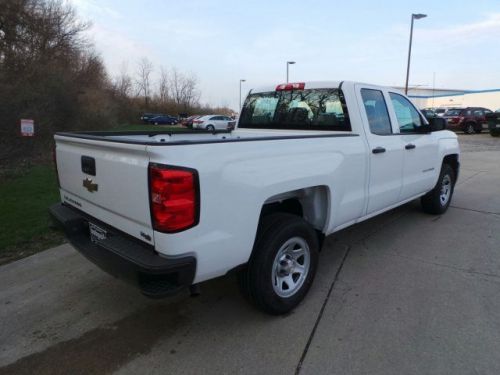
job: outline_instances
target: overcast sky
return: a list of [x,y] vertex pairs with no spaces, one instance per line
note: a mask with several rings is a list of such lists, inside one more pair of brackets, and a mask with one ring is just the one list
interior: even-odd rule
[[290,81],[327,80],[353,80],[386,85],[404,85],[411,13],[427,13],[428,17],[415,22],[410,85],[425,85],[432,87],[434,72],[436,87],[445,88],[474,89],[500,88],[500,0],[363,1],[289,1],[269,0],[264,1],[158,0],[130,1],[124,0],[69,0],[83,19],[91,21],[93,25],[89,32],[111,75],[115,75],[125,68],[133,76],[139,59],[146,56],[152,61],[157,71],[162,66],[196,74],[202,93],[202,101],[214,105],[227,105],[235,109],[238,105],[239,78],[247,79],[243,91],[255,86],[285,82],[286,76],[286,60],[293,60],[298,63],[290,68]]

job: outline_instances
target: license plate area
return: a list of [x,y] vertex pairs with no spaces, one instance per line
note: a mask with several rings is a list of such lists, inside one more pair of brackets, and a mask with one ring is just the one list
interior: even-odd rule
[[92,242],[96,243],[96,242],[105,240],[108,236],[108,231],[90,222],[88,224],[89,226],[90,238]]

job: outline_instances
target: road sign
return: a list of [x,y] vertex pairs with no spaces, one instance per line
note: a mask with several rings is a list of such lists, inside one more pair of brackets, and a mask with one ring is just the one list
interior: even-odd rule
[[33,137],[34,135],[34,120],[28,119],[21,119],[20,121],[21,135],[27,137]]

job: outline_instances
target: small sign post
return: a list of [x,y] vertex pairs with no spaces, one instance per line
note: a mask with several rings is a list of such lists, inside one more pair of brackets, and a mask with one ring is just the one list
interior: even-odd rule
[[22,119],[21,118],[20,123],[21,136],[26,137],[33,137],[34,135],[34,120],[30,119]]

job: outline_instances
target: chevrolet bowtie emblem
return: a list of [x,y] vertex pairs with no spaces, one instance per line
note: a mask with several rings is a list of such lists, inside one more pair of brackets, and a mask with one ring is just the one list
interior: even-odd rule
[[98,184],[94,183],[93,183],[92,179],[88,178],[85,178],[83,181],[83,185],[88,191],[92,193],[93,192],[98,190]]

